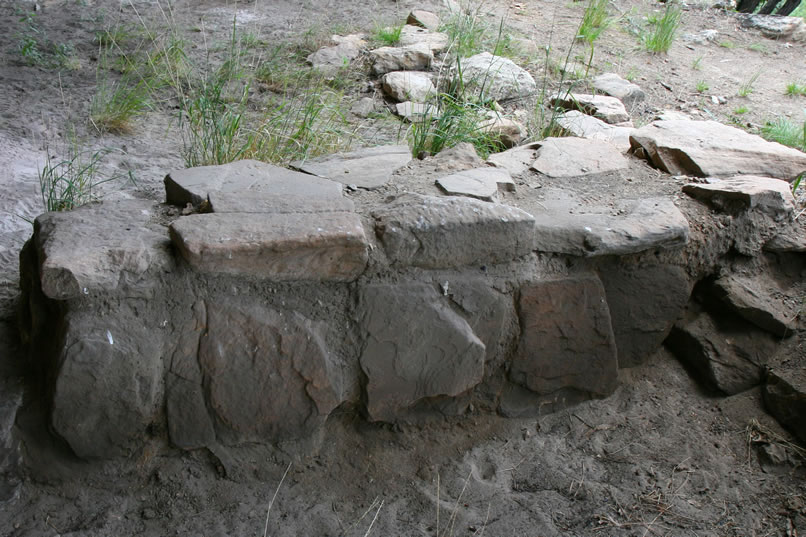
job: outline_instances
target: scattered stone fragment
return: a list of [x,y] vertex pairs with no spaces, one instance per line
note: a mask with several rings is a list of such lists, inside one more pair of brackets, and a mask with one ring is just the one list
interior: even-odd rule
[[482,87],[485,97],[498,101],[527,96],[536,92],[536,83],[530,74],[509,59],[493,55],[487,52],[483,52],[466,59],[462,66],[462,73],[466,88],[478,88]]
[[600,119],[609,124],[616,124],[630,121],[630,117],[626,110],[622,101],[617,98],[608,96],[571,93],[554,95],[551,99],[551,103],[555,106],[560,106],[568,110],[577,110]]
[[806,442],[806,371],[800,366],[795,367],[775,368],[768,373],[767,380],[762,391],[765,407],[778,421],[782,425],[791,432],[802,442]]
[[771,39],[794,41],[806,41],[806,23],[801,17],[755,14],[747,14],[740,16],[741,26],[760,30],[763,35]]
[[523,285],[520,291],[519,310],[522,332],[521,339],[511,364],[510,379],[538,394],[547,394],[569,388],[594,396],[607,396],[616,388],[618,371],[615,341],[611,327],[610,316],[602,284],[594,274],[582,274],[559,279],[542,280]]
[[598,272],[605,289],[618,353],[619,368],[639,366],[660,348],[675,322],[682,317],[691,293],[692,285],[683,267],[663,264],[655,265],[637,265],[616,262],[600,265]]
[[591,139],[601,140],[612,144],[620,150],[624,152],[630,149],[630,136],[635,130],[634,128],[610,125],[599,119],[589,116],[578,111],[572,110],[564,113],[556,118],[557,124],[574,136]]
[[433,157],[436,171],[440,172],[459,171],[481,167],[485,164],[478,155],[475,146],[468,142],[461,142],[455,146],[441,151]]
[[493,204],[462,197],[435,197],[416,194],[403,194],[386,205],[375,210],[372,214],[376,221],[376,231],[382,242],[389,260],[396,265],[411,265],[427,268],[446,268],[468,265],[499,263],[531,253],[534,233],[533,217],[520,209],[505,205]]
[[353,42],[347,41],[337,45],[323,47],[308,56],[307,60],[312,67],[327,74],[332,74],[343,68],[360,55],[360,48]]
[[170,227],[171,237],[176,247],[191,267],[201,272],[250,276],[277,281],[353,281],[362,273],[368,261],[367,242],[360,219],[356,214],[331,212],[308,214],[260,214],[217,213],[185,216],[173,222]]
[[350,34],[345,36],[337,35],[332,35],[330,40],[338,45],[348,43],[352,44],[358,48],[362,49],[367,46],[366,35],[360,33],[358,34]]
[[429,11],[421,10],[412,10],[408,16],[406,23],[409,25],[419,26],[435,32],[440,26],[440,18],[435,14]]
[[606,94],[619,99],[625,106],[630,107],[645,99],[646,95],[639,86],[628,81],[613,73],[605,73],[598,76],[593,79],[593,85],[596,91]]
[[407,24],[402,28],[399,39],[400,46],[423,44],[427,45],[432,52],[436,54],[446,49],[449,43],[449,37],[446,33],[431,31],[423,27]]
[[780,233],[764,244],[763,249],[772,252],[794,252],[801,253],[806,252],[806,237],[802,235],[799,230],[788,230]]
[[421,103],[414,103],[410,101],[395,104],[397,115],[407,121],[414,122],[421,121],[428,117],[434,118],[438,117],[438,111],[434,106]]
[[759,276],[746,276],[735,274],[729,274],[719,278],[714,282],[712,291],[715,296],[746,320],[778,337],[784,337],[792,335],[796,326],[797,312],[791,306],[781,299],[784,294],[773,279],[763,275]]
[[384,75],[381,80],[384,92],[395,101],[402,102],[406,101],[423,102],[436,93],[436,89],[427,73],[415,71],[394,71]]
[[204,380],[204,388],[208,396],[208,406],[218,425],[217,429],[225,443],[272,442],[279,438],[294,439],[306,436],[321,426],[331,411],[343,401],[341,369],[336,357],[329,352],[326,343],[326,324],[305,318],[298,312],[279,311],[266,307],[258,300],[250,301],[243,298],[218,297],[206,303],[207,327],[198,347],[198,360]]
[[685,120],[691,120],[692,118],[688,115],[682,112],[671,110],[663,110],[653,118],[653,121],[658,120],[668,121]]
[[370,97],[363,97],[357,101],[353,104],[350,110],[352,114],[356,116],[361,118],[365,118],[369,117],[372,113],[376,111],[376,103],[374,99]]
[[66,300],[94,293],[124,291],[132,295],[150,296],[157,282],[156,273],[170,270],[174,265],[167,238],[159,226],[148,224],[154,213],[154,203],[137,200],[120,200],[92,204],[67,212],[49,212],[38,217],[34,224],[34,241],[40,265],[39,272],[42,291],[51,299]]
[[537,152],[541,145],[541,142],[534,142],[525,145],[512,148],[502,152],[493,154],[489,156],[487,162],[499,167],[507,170],[513,176],[518,175],[530,168],[537,158]]
[[673,248],[685,245],[689,237],[689,226],[687,220],[671,200],[664,198],[651,198],[639,200],[623,200],[617,203],[615,208],[610,206],[602,207],[584,205],[572,198],[555,197],[554,189],[545,189],[547,196],[543,204],[547,210],[535,213],[535,250],[548,253],[562,253],[582,256],[623,255],[658,248]]
[[487,201],[495,201],[499,189],[513,191],[515,186],[507,170],[489,167],[482,167],[463,171],[437,179],[435,183],[448,194],[453,195],[473,197]]
[[792,180],[806,168],[806,154],[774,142],[768,142],[759,136],[713,121],[657,121],[632,132],[631,143],[633,148],[641,147],[653,165],[673,175],[728,177],[739,175],[753,175],[787,180]]
[[77,456],[85,459],[110,458],[131,456],[145,441],[148,428],[154,420],[162,403],[162,343],[159,330],[149,324],[152,320],[122,304],[117,304],[115,314],[99,317],[93,312],[72,313],[67,316],[61,356],[53,390],[51,424],[55,432],[68,443]]
[[790,216],[794,210],[795,204],[789,183],[783,180],[764,177],[750,176],[740,176],[710,183],[693,183],[684,185],[683,191],[695,198],[709,203],[719,210],[729,213],[735,213],[739,210],[756,210],[778,221]]
[[360,149],[355,151],[331,155],[302,162],[293,162],[291,166],[307,173],[332,180],[341,183],[350,183],[366,189],[378,188],[389,181],[395,171],[410,162],[412,158],[409,148],[405,145],[386,145]]
[[700,44],[700,45],[708,43],[715,42],[719,35],[719,31],[712,29],[708,29],[697,33],[684,33],[681,37],[683,40],[693,44]]
[[526,135],[527,131],[525,126],[514,120],[500,116],[496,111],[491,111],[487,114],[489,119],[480,123],[479,126],[480,131],[489,135],[494,138],[506,148],[510,148],[519,144]]
[[688,322],[675,325],[667,341],[668,346],[680,360],[692,367],[700,376],[700,380],[709,387],[730,395],[742,392],[761,383],[768,358],[773,355],[777,347],[776,339],[739,317],[722,312],[718,317],[707,312],[702,312]]
[[172,171],[164,179],[167,202],[183,207],[189,203],[196,207],[207,201],[211,192],[217,192],[250,198],[258,192],[278,196],[302,197],[318,200],[339,200],[342,196],[342,186],[332,181],[254,160],[242,160],[223,165],[196,167]]
[[537,152],[537,157],[531,166],[534,170],[552,177],[574,177],[620,170],[628,168],[628,161],[616,147],[610,143],[594,139],[588,139],[573,137],[562,137],[560,138],[548,138],[543,140]]
[[383,47],[370,51],[369,58],[372,64],[372,71],[374,75],[382,75],[388,72],[409,70],[414,71],[420,71],[427,70],[433,60],[433,54],[429,46],[422,43],[401,47]]
[[371,421],[394,421],[400,418],[420,400],[440,396],[455,397],[471,389],[481,381],[484,373],[485,346],[474,333],[466,320],[454,312],[447,300],[439,295],[433,286],[417,283],[401,284],[374,284],[363,287],[359,306],[359,317],[366,333],[366,342],[359,362],[366,376],[367,412]]

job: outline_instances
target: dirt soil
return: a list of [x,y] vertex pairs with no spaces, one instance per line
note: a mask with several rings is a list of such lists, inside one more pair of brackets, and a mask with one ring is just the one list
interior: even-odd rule
[[[801,456],[786,441],[792,440],[763,409],[758,388],[729,398],[705,392],[674,357],[662,348],[646,365],[621,371],[620,386],[612,396],[535,419],[505,419],[473,410],[466,416],[413,425],[371,425],[350,412],[333,415],[318,441],[320,448],[296,446],[245,446],[228,465],[203,452],[185,453],[157,444],[125,464],[77,461],[46,429],[40,400],[29,390],[13,431],[23,461],[0,488],[0,536],[326,535],[651,536],[792,536],[806,534],[806,489]],[[18,290],[17,253],[32,231],[29,221],[42,211],[37,171],[45,162],[45,148],[58,153],[73,133],[96,148],[118,148],[103,164],[106,173],[133,168],[137,184],[107,184],[98,192],[106,198],[163,199],[162,179],[168,170],[183,166],[175,109],[155,106],[125,134],[100,134],[86,119],[96,84],[97,55],[96,30],[118,22],[158,24],[169,16],[198,56],[208,41],[225,40],[234,18],[269,44],[344,31],[370,31],[379,24],[401,21],[412,7],[441,8],[408,0],[226,2],[222,0],[178,0],[170,6],[155,1],[73,0],[7,1],[0,3],[0,296],[0,404],[26,381],[16,344],[13,312]],[[597,41],[593,72],[614,71],[639,83],[648,98],[632,112],[635,124],[646,124],[659,110],[682,110],[698,118],[738,123],[752,129],[779,115],[802,122],[806,97],[784,97],[786,83],[806,80],[805,45],[773,41],[741,28],[734,13],[690,5],[683,13],[681,33],[668,54],[652,55],[642,50],[628,29],[642,26],[642,17],[663,7],[653,1],[613,0],[609,10],[622,18]],[[584,4],[555,0],[487,1],[481,7],[496,27],[500,17],[539,51],[550,45],[557,61],[563,58],[584,10]],[[629,178],[601,176],[573,186],[578,195],[597,202],[676,192],[680,182],[634,160]],[[20,53],[26,13],[34,12],[40,42],[72,44],[70,69],[45,62],[31,66]],[[360,207],[399,190],[404,181],[417,181],[422,189],[433,188],[435,165],[429,160],[413,163],[380,192],[352,194]],[[363,120],[362,132],[378,134],[370,143],[396,138],[400,126],[384,118]],[[681,37],[711,29],[720,32],[715,42],[696,44]],[[802,333],[789,339],[783,354],[803,359]],[[538,53],[528,67],[540,82],[545,65]],[[371,95],[372,88],[360,83],[348,99]],[[756,73],[760,73],[746,98],[736,93]],[[535,187],[536,179],[519,178],[519,188]],[[530,103],[509,103],[507,107],[529,109]],[[702,94],[695,88],[701,80],[710,87]],[[711,96],[726,98],[725,104],[713,104]]]

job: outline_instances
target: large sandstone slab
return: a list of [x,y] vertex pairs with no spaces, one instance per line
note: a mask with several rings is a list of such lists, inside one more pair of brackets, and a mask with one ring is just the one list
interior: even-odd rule
[[682,317],[691,293],[692,285],[683,266],[635,264],[617,263],[601,265],[598,272],[605,289],[618,353],[619,368],[638,366],[645,362],[663,343],[675,322]]
[[575,110],[571,110],[559,115],[556,119],[557,124],[573,136],[604,141],[612,144],[624,153],[630,149],[630,137],[635,129],[631,127],[616,126],[608,124],[601,120],[592,116],[587,115]]
[[369,58],[372,65],[372,71],[374,75],[379,76],[392,71],[423,71],[429,68],[433,59],[433,54],[429,45],[425,43],[419,43],[403,47],[383,47],[370,51]]
[[147,296],[151,293],[156,281],[153,277],[156,272],[169,271],[173,265],[168,239],[158,226],[149,223],[154,216],[154,206],[151,202],[136,200],[123,200],[91,204],[72,211],[47,213],[36,218],[34,226],[34,241],[38,256],[41,288],[45,295],[55,300],[66,300],[89,294],[122,291]]
[[551,97],[551,103],[555,106],[559,106],[567,110],[576,110],[595,117],[609,124],[616,124],[630,121],[630,117],[622,101],[615,97],[600,95],[596,95],[573,93],[562,93]]
[[761,383],[768,358],[773,355],[777,347],[776,340],[746,321],[733,315],[721,314],[717,316],[703,311],[688,323],[676,325],[667,340],[667,344],[677,357],[698,373],[701,381],[709,387],[730,395],[742,392]]
[[131,456],[145,442],[148,427],[156,421],[162,402],[162,383],[163,369],[160,333],[147,325],[150,320],[139,316],[136,311],[118,306],[114,314],[100,317],[92,313],[69,314],[66,320],[66,331],[52,395],[51,423],[53,430],[67,442],[77,456],[87,459]]
[[598,278],[591,273],[562,278],[531,282],[521,286],[519,306],[522,334],[517,350],[512,358],[510,377],[514,382],[539,394],[550,394],[566,388],[594,396],[607,396],[616,389],[618,370],[617,351],[604,289]]
[[435,183],[448,194],[471,197],[487,201],[492,201],[497,198],[499,188],[503,190],[514,190],[514,182],[506,170],[488,167],[481,167],[468,170],[464,170],[450,175],[438,178]]
[[281,198],[290,196],[320,201],[337,200],[342,197],[342,186],[328,180],[254,160],[243,160],[223,165],[196,167],[172,171],[164,179],[167,203],[183,206],[189,203],[196,206],[207,200],[210,193],[226,194],[233,196],[241,196],[246,202],[255,195],[275,196]]
[[734,213],[744,210],[756,210],[776,220],[781,220],[792,215],[795,207],[795,203],[789,183],[783,180],[764,177],[750,176],[738,176],[710,183],[693,183],[684,185],[683,191],[695,198],[707,202],[719,210],[730,213]]
[[557,194],[554,190],[546,189],[545,211],[535,213],[535,250],[548,253],[559,253],[582,256],[623,255],[659,248],[674,248],[684,246],[689,241],[689,223],[670,198],[651,198],[639,200],[623,200],[616,202],[615,207],[586,205],[562,193]]
[[799,312],[791,304],[784,300],[786,293],[776,284],[774,279],[762,275],[758,276],[747,276],[736,274],[729,274],[720,277],[715,281],[711,292],[726,305],[746,320],[778,337],[786,337],[792,335],[797,325],[796,320]]
[[631,137],[632,148],[643,148],[648,160],[655,166],[673,175],[687,175],[705,177],[731,177],[739,175],[754,175],[791,181],[806,168],[806,154],[774,142],[768,142],[759,136],[713,121],[657,121],[636,130]]
[[532,164],[532,169],[551,177],[574,177],[622,170],[628,168],[629,164],[627,160],[615,146],[607,142],[594,139],[588,139],[573,137],[562,137],[560,138],[547,138],[542,141],[535,160]]
[[491,154],[486,161],[497,167],[505,169],[513,176],[521,174],[532,166],[537,157],[537,152],[541,145],[541,142],[534,142],[515,147],[499,153]]
[[644,100],[646,96],[639,86],[628,81],[613,73],[605,73],[598,76],[593,79],[593,85],[596,91],[600,92],[619,99],[627,106],[632,106]]
[[382,186],[389,181],[395,171],[409,163],[412,158],[410,149],[405,145],[389,145],[367,148],[345,153],[336,154],[303,162],[293,162],[292,166],[304,172],[340,183],[348,184],[367,189],[373,189]]
[[261,192],[251,192],[247,195],[240,193],[235,194],[212,191],[208,195],[211,210],[215,213],[269,213],[282,214],[297,213],[301,214],[310,213],[353,212],[355,208],[352,200],[341,195],[330,198],[320,198],[297,195],[279,195]]
[[527,96],[536,93],[536,83],[531,75],[526,71],[507,58],[492,55],[487,51],[465,59],[462,65],[462,76],[467,88],[477,88],[483,91],[486,97],[497,101]]
[[219,213],[192,215],[179,218],[170,225],[170,233],[174,244],[191,267],[201,272],[250,276],[279,281],[353,281],[364,271],[368,258],[368,244],[360,218],[355,214],[334,212],[310,214],[261,214]]
[[342,402],[341,368],[326,346],[326,324],[305,318],[298,312],[278,311],[253,301],[218,299],[207,302],[207,329],[199,345],[198,356],[209,408],[214,418],[218,434],[227,444],[259,441],[272,442],[304,437],[319,428],[332,410]]
[[367,411],[371,421],[393,421],[406,415],[406,411],[425,398],[455,397],[471,389],[481,381],[484,373],[485,347],[468,324],[432,286],[418,283],[401,284],[373,284],[362,288],[359,309],[360,319],[367,337],[360,359],[361,366],[366,376]]
[[389,260],[396,265],[411,265],[427,268],[447,268],[467,265],[505,262],[527,254],[532,251],[534,218],[524,211],[507,205],[493,204],[467,198],[453,197],[435,197],[416,194],[403,194],[385,206],[376,209],[372,214],[376,221],[376,231],[382,242]]

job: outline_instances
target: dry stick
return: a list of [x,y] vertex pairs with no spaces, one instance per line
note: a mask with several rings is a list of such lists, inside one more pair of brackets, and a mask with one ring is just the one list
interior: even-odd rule
[[450,530],[449,537],[452,537],[455,524],[456,518],[458,514],[458,506],[465,491],[467,487],[470,478],[472,474],[472,469],[471,469],[465,481],[462,489],[455,503],[454,510],[450,520]]
[[384,501],[382,500],[376,512],[374,517],[369,526],[364,536],[364,537],[368,537],[373,526],[377,518],[384,503]]
[[267,536],[269,517],[270,512],[281,487],[292,465],[290,461],[276,489],[268,507],[267,512],[265,524],[263,537]]
[[482,527],[481,532],[478,537],[483,537],[485,529],[489,519],[490,510],[491,508],[491,503],[488,503],[488,507],[484,523]]
[[437,499],[436,504],[437,508],[436,519],[436,536],[439,537],[440,523],[439,519],[440,511],[440,476],[438,471],[437,473]]

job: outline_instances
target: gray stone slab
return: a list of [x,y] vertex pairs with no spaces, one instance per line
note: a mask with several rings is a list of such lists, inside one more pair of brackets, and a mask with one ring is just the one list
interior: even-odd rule
[[354,213],[266,214],[220,213],[192,215],[179,218],[170,225],[171,237],[176,247],[191,267],[202,272],[241,275],[280,281],[353,281],[365,270],[368,258],[367,250],[368,246],[360,218]]
[[396,265],[412,265],[427,268],[445,268],[476,264],[500,263],[520,257],[532,251],[534,217],[519,209],[505,205],[489,203],[462,197],[435,197],[416,194],[405,194],[371,213],[376,221],[376,231],[382,242],[390,262]]
[[257,192],[248,195],[214,192],[210,192],[209,197],[211,210],[216,213],[273,213],[277,214],[300,213],[339,212],[354,212],[354,204],[352,200],[341,196],[330,199],[320,199],[297,195],[276,195],[267,193]]
[[644,100],[646,96],[639,86],[628,81],[613,73],[605,73],[598,76],[593,79],[593,85],[596,91],[618,98],[627,106],[632,106],[639,102]]
[[419,71],[427,70],[430,66],[433,59],[433,54],[429,45],[425,43],[419,43],[402,47],[383,47],[370,51],[369,55],[369,59],[372,65],[372,73],[377,76],[393,71],[404,71],[408,70]]
[[577,110],[602,120],[609,124],[616,124],[630,121],[630,117],[626,110],[622,101],[615,97],[600,95],[596,95],[573,93],[564,93],[555,95],[551,99],[552,105],[560,106],[568,110]]
[[488,157],[487,162],[501,168],[505,169],[512,175],[519,175],[531,167],[537,157],[537,150],[541,147],[541,142],[534,142],[532,143],[523,145],[498,153],[493,154]]
[[427,45],[434,54],[444,51],[449,46],[449,36],[445,33],[433,31],[423,27],[407,24],[401,30],[399,42],[401,46],[406,46],[410,45],[423,44]]
[[628,161],[616,147],[610,143],[599,140],[573,137],[563,137],[561,138],[548,138],[542,141],[535,160],[531,166],[534,170],[552,177],[572,177],[623,170],[629,167]]
[[530,74],[509,59],[493,55],[488,52],[484,52],[465,59],[462,65],[462,76],[465,83],[468,88],[474,87],[483,90],[486,97],[496,100],[503,100],[527,96],[536,93],[536,83]]
[[733,212],[737,210],[756,210],[776,220],[780,220],[791,216],[795,207],[795,203],[790,184],[786,181],[764,177],[750,176],[738,176],[719,181],[708,183],[693,183],[684,185],[683,191],[695,198],[709,203],[718,209],[728,212]]
[[405,145],[389,145],[362,149],[346,153],[337,154],[301,162],[294,162],[291,166],[307,173],[341,183],[355,185],[361,188],[370,189],[378,188],[390,180],[395,171],[409,163],[412,158],[410,149]]
[[226,165],[197,167],[172,171],[166,176],[164,181],[168,203],[184,206],[188,203],[196,206],[208,199],[208,194],[212,192],[234,195],[242,195],[246,201],[256,193],[264,193],[279,196],[297,196],[320,200],[336,200],[342,197],[342,186],[328,180],[254,160],[241,160]]
[[735,274],[720,276],[714,283],[712,293],[720,300],[739,315],[748,321],[778,337],[784,337],[792,335],[797,326],[798,313],[796,306],[784,299],[786,295],[773,279],[765,275],[755,276],[747,276]]
[[496,200],[499,189],[506,190],[514,190],[514,184],[508,170],[488,167],[466,170],[437,179],[435,183],[448,194],[472,197],[487,201]]
[[634,132],[635,128],[610,125],[599,119],[582,113],[576,110],[572,110],[560,115],[556,120],[558,124],[574,136],[605,141],[614,145],[620,150],[625,152],[630,149],[630,136]]

